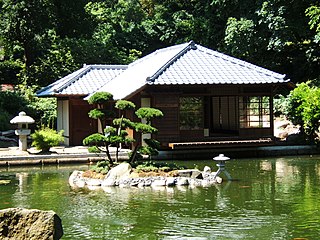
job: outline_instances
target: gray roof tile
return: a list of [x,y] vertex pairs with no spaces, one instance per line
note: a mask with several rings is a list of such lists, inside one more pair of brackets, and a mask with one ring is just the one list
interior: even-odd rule
[[85,95],[89,94],[86,99],[95,92],[100,91],[106,91],[112,93],[115,99],[127,98],[142,89],[147,85],[184,85],[201,84],[205,85],[220,84],[259,84],[284,83],[290,81],[285,76],[224,54],[209,49],[196,44],[192,41],[190,42],[158,50],[126,66],[100,65],[89,65],[63,78],[43,89],[38,94],[38,96],[61,95]]
[[94,92],[106,83],[125,70],[128,67],[124,65],[85,65],[80,69],[68,75],[44,88],[37,92],[37,96],[41,97],[48,96],[78,95],[85,96],[89,94]]

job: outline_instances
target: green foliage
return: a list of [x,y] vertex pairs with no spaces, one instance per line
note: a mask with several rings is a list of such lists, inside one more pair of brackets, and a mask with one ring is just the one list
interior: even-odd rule
[[[141,118],[142,116],[150,122],[148,124],[144,124],[140,122],[134,122],[129,119],[124,118],[125,111],[132,110],[135,108],[135,104],[129,101],[125,100],[119,100],[115,103],[114,107],[120,110],[121,114],[121,118],[114,118],[112,122],[112,126],[102,125],[105,127],[104,131],[104,135],[96,133],[89,136],[84,139],[83,142],[84,145],[95,146],[102,150],[98,147],[104,146],[109,160],[111,162],[113,162],[109,150],[110,146],[116,146],[116,162],[118,159],[119,150],[121,145],[122,144],[128,145],[136,141],[133,138],[128,136],[127,129],[132,129],[137,132],[144,133],[154,133],[158,130],[150,125],[151,118],[155,117],[159,117],[163,115],[161,111],[157,109],[151,108],[140,108],[137,112]],[[100,104],[99,108],[94,109],[89,112],[89,116],[93,118],[99,119],[105,116],[99,113],[110,111],[111,105],[108,103],[112,102],[112,94],[105,92],[99,92],[90,97],[90,104]],[[157,147],[160,144],[156,141],[150,139],[148,145],[140,148],[138,155],[142,154],[146,154],[150,156],[158,154]],[[136,153],[133,155],[136,156]]]
[[23,65],[21,61],[15,60],[7,60],[5,61],[0,61],[0,85],[1,83],[8,84],[17,84],[19,83],[18,76],[19,72],[23,69]]
[[1,92],[0,90],[0,109],[2,109],[9,113],[11,116],[15,116],[18,115],[19,112],[22,111],[28,112],[29,109],[26,107],[27,103],[27,100],[17,92],[7,91]]
[[104,174],[109,173],[107,172],[111,169],[112,165],[109,161],[99,161],[95,164],[97,165],[92,166],[91,169],[92,170],[98,173]]
[[117,133],[117,129],[116,128],[111,126],[107,126],[104,130],[105,135],[108,136],[110,135],[111,136],[116,134]]
[[303,132],[308,136],[310,141],[319,141],[319,135],[318,137],[319,132],[320,122],[320,88],[316,87],[317,86],[312,86],[310,82],[298,84],[296,88],[292,90],[289,96],[288,115],[290,120],[295,124],[299,124]]
[[33,133],[31,134],[32,142],[32,146],[37,147],[35,148],[41,150],[45,151],[49,151],[50,148],[56,146],[60,146],[58,145],[64,142],[63,132],[65,131],[61,130],[62,131],[58,132],[55,130],[46,127],[39,130],[37,130]]
[[275,96],[275,98],[273,100],[274,112],[274,116],[277,117],[281,116],[282,115],[287,116],[288,114],[288,109],[289,99],[286,97],[282,95],[277,95],[279,96]]
[[185,168],[183,166],[179,166],[175,163],[154,162],[152,161],[146,161],[144,162],[139,162],[133,167],[135,168],[137,172],[167,172],[175,170],[180,170]]
[[88,148],[88,152],[91,153],[99,153],[102,151],[96,146],[91,146],[89,147]]
[[148,155],[149,159],[153,158],[152,157],[152,156],[156,156],[160,153],[158,151],[160,148],[160,142],[155,139],[151,139],[153,138],[149,139],[144,139],[144,141],[146,145],[140,146],[138,150],[139,154],[146,155]]
[[105,113],[100,109],[93,109],[91,110],[90,110],[88,114],[90,118],[97,119],[101,119],[105,117]]
[[88,103],[91,104],[106,104],[107,102],[112,100],[113,99],[113,95],[111,93],[105,92],[97,92],[94,94],[88,99]]
[[36,124],[34,124],[40,128],[43,126],[53,128],[55,127],[57,117],[56,106],[57,108],[57,103],[56,98],[40,98],[36,97],[35,92],[35,91],[37,87],[35,85],[31,86],[22,85],[18,85],[18,87],[19,91],[17,92],[20,96],[24,98],[26,102],[28,111],[27,110],[28,114],[34,118]]
[[[233,56],[242,57],[247,57],[251,55],[252,53],[252,46],[255,40],[254,37],[255,34],[254,23],[252,20],[242,18],[239,20],[233,17],[230,17],[227,22],[227,27],[225,32],[225,36],[224,40],[226,45],[226,50],[232,54]],[[249,44],[242,44],[243,42],[247,42]],[[235,46],[239,46],[237,48],[233,47]]]
[[0,131],[4,131],[12,128],[12,124],[11,126],[10,122],[11,119],[9,113],[7,111],[3,110],[0,109],[1,112],[0,117]]
[[95,134],[90,135],[83,140],[83,144],[85,145],[94,146],[106,145],[105,144],[107,141],[106,137],[103,135],[99,133],[95,133]]
[[35,84],[41,86],[45,86],[49,84],[54,80],[56,80],[76,70],[80,66],[75,63],[74,58],[69,47],[67,46],[63,46],[60,42],[54,31],[48,31],[48,45],[47,49],[43,51],[43,55],[39,56],[33,63],[32,65],[23,69],[20,74],[22,83],[27,83],[28,85]]
[[126,64],[156,49],[192,40],[212,49],[217,49],[279,72],[288,74],[289,78],[296,82],[319,78],[319,49],[320,33],[319,29],[320,9],[319,5],[315,0],[292,1],[232,1],[220,0],[206,1],[202,0],[190,1],[98,1],[74,0],[64,1],[60,0],[26,1],[1,0],[0,5],[0,71],[1,81],[42,86],[46,85],[73,71],[85,63],[90,64]]
[[316,43],[319,43],[320,41],[320,6],[312,6],[306,9],[306,16],[310,18],[309,23],[310,29],[312,29],[316,31],[315,39]]
[[147,123],[148,124],[149,124],[152,118],[161,117],[163,116],[163,114],[159,109],[143,107],[141,108],[140,108],[135,112],[137,116],[141,119],[145,119]]
[[121,128],[127,128],[134,129],[136,123],[132,122],[130,119],[124,118],[116,118],[113,120],[113,124],[116,126],[119,126],[121,123]]
[[115,108],[122,110],[128,110],[133,109],[135,108],[135,104],[130,101],[124,100],[118,100],[115,105]]
[[156,133],[157,131],[157,129],[153,127],[148,124],[144,124],[144,123],[137,122],[135,125],[135,129],[137,132],[148,133]]

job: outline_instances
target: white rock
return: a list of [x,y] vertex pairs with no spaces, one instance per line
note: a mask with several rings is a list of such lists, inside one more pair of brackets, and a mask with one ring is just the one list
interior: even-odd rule
[[184,186],[189,185],[189,183],[188,178],[183,177],[179,177],[178,179],[177,177],[177,182],[175,183],[179,186]]
[[151,184],[151,186],[166,186],[166,180],[164,179],[158,179],[154,180]]
[[116,184],[116,183],[115,179],[114,179],[110,177],[111,178],[108,178],[102,181],[101,186],[104,187],[115,186]]
[[101,182],[103,182],[99,179],[88,179],[85,181],[88,186],[101,186]]
[[223,179],[221,177],[217,176],[216,179],[216,183],[217,183],[221,184],[223,181]]
[[203,172],[206,173],[211,173],[211,168],[209,166],[205,166]]
[[83,171],[72,171],[74,172],[70,175],[69,180],[69,185],[73,187],[74,186],[77,184],[74,184],[82,178]]
[[168,186],[174,186],[176,183],[176,178],[172,177],[167,177],[166,184]]
[[74,184],[75,187],[83,188],[86,184],[85,180],[83,179],[79,179],[75,181]]
[[128,163],[122,163],[117,166],[112,168],[107,174],[105,178],[105,179],[110,178],[117,180],[124,178],[128,178],[129,177],[131,172],[132,172],[132,168],[130,164]]

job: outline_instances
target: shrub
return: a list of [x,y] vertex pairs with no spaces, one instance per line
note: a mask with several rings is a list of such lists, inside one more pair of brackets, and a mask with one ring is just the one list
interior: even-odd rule
[[39,129],[41,130],[37,130],[32,134],[31,135],[32,140],[33,138],[32,146],[37,147],[35,148],[44,151],[49,151],[50,148],[56,146],[57,146],[61,143],[63,143],[64,139],[63,134],[63,130],[59,131],[61,132],[56,132],[58,131],[45,127],[47,128]]
[[110,169],[112,165],[109,161],[98,161],[95,166],[92,167],[91,170],[97,173],[106,174]]
[[10,123],[10,117],[7,111],[4,110],[0,108],[1,113],[0,116],[0,131],[4,131],[12,128],[11,124]]
[[147,162],[143,162],[136,165],[135,168],[136,172],[169,172],[175,170],[183,169],[186,167],[176,165],[175,163],[167,163],[159,162],[145,161]]
[[88,147],[89,154],[90,153],[99,153],[102,151],[96,146],[92,146]]

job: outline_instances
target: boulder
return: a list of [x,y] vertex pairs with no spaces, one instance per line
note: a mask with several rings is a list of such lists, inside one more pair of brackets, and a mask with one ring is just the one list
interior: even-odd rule
[[181,177],[177,178],[177,180],[176,184],[179,186],[184,186],[189,185],[189,183],[188,178],[184,177]]
[[56,240],[60,239],[63,235],[63,231],[60,217],[55,212],[51,211],[43,211],[35,209],[10,208],[8,209],[0,210],[0,233],[1,239],[8,239],[22,240],[26,239],[31,240],[37,240],[41,239],[52,240]]
[[123,178],[127,178],[129,177],[131,172],[132,172],[132,168],[130,164],[125,162],[123,163],[122,163],[117,166],[112,168],[107,174],[105,178],[106,179],[110,178],[116,180],[122,179]]
[[178,171],[178,176],[181,177],[197,178],[202,178],[202,172],[200,170],[196,169],[186,169],[184,170],[178,170],[177,173]]
[[166,179],[157,179],[155,180],[151,183],[152,188],[153,187],[162,186],[166,186]]
[[106,187],[115,186],[116,184],[116,180],[110,177],[111,178],[108,178],[104,180],[103,181],[101,184],[102,187]]
[[101,186],[102,180],[98,179],[86,179],[85,182],[88,186]]
[[176,183],[176,178],[174,177],[167,177],[166,184],[168,186],[174,186]]
[[86,183],[84,178],[82,177],[83,171],[73,171],[73,173],[71,174],[69,178],[69,182],[70,186],[76,188],[76,187],[80,187],[80,188],[85,186]]

